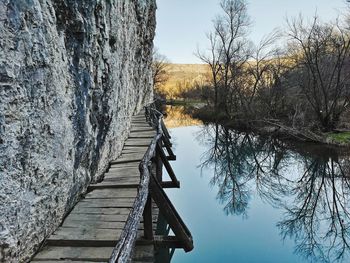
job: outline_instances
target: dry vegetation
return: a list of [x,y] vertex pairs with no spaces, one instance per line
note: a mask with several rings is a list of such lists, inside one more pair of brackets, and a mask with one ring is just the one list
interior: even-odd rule
[[[198,65],[180,65],[165,63],[166,71],[162,71],[165,81],[156,85],[157,92],[167,99],[201,100],[207,104],[196,113],[204,120],[221,121],[229,122],[236,127],[269,131],[282,131],[293,136],[315,141],[336,140],[343,144],[333,133],[345,132],[350,129],[349,117],[350,113],[350,20],[338,20],[326,23],[316,16],[311,19],[306,19],[301,16],[287,21],[288,25],[284,30],[274,31],[255,45],[249,38],[251,22],[247,12],[247,4],[245,0],[221,0],[222,14],[213,19],[213,30],[208,35],[209,49],[199,50],[197,54],[204,64]],[[277,44],[284,40],[283,46]]]
[[162,95],[168,100],[173,99],[179,99],[187,97],[187,93],[194,91],[197,87],[201,87],[207,85],[210,81],[210,73],[208,65],[204,64],[175,64],[167,63],[166,69],[167,79],[168,80],[156,86],[157,92]]

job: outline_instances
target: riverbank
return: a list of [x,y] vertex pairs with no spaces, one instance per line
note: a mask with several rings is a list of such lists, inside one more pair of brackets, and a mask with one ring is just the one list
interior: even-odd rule
[[247,131],[256,133],[260,135],[266,135],[281,138],[281,139],[294,140],[305,142],[310,142],[324,144],[340,147],[350,147],[350,131],[344,130],[338,130],[331,132],[312,131],[306,128],[293,128],[281,123],[277,120],[270,120],[266,119],[256,120],[239,120],[227,117],[226,113],[219,112],[215,112],[212,108],[204,106],[200,107],[194,107],[189,104],[188,103],[186,111],[194,117],[206,123],[218,123],[227,127],[230,128],[241,131]]

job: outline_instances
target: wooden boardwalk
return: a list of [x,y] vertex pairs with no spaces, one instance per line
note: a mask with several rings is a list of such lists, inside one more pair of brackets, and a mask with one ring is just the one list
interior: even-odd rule
[[[79,201],[54,233],[46,239],[43,247],[34,257],[31,262],[36,263],[101,262],[118,263],[134,262],[138,263],[155,262],[155,247],[176,248],[182,248],[187,252],[193,250],[193,240],[190,232],[163,189],[171,187],[179,188],[180,184],[169,162],[176,159],[171,147],[170,136],[164,124],[162,114],[151,104],[146,111],[132,117],[132,124],[130,136],[125,143],[120,157],[110,163],[110,167],[101,182],[89,186],[88,191],[84,198]],[[163,181],[163,165],[171,181]],[[158,225],[167,231],[155,231],[159,214],[161,221]],[[169,237],[170,227],[174,235]]]
[[[90,186],[86,195],[73,209],[65,219],[61,226],[47,239],[45,245],[39,253],[33,258],[31,262],[35,263],[91,262],[108,262],[114,248],[118,241],[136,197],[140,180],[139,164],[156,132],[146,121],[144,113],[132,117],[132,126],[130,135],[125,144],[120,157],[111,163],[110,168],[104,177],[103,181]],[[139,238],[133,257],[133,262],[154,262],[154,250],[153,243],[144,242]],[[143,234],[143,225],[141,222],[138,235],[141,238]],[[157,219],[157,208],[154,208],[153,216],[154,224]]]

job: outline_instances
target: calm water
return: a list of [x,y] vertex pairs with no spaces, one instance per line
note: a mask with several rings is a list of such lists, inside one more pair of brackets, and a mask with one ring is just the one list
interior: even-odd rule
[[167,193],[192,233],[196,248],[189,254],[177,249],[171,263],[202,262],[272,263],[319,262],[350,262],[349,252],[350,244],[350,222],[349,199],[350,195],[349,158],[346,154],[322,147],[309,145],[294,145],[276,140],[236,132],[217,125],[204,126],[182,114],[180,109],[176,108],[169,111],[169,122],[173,116],[188,119],[178,125],[190,125],[170,128],[178,161],[172,163],[182,188],[167,190]]

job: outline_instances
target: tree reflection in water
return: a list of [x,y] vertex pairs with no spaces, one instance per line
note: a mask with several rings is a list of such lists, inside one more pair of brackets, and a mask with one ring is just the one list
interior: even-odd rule
[[313,145],[309,147],[305,145],[291,145],[290,143],[268,137],[255,136],[251,134],[237,132],[216,124],[204,126],[197,138],[210,149],[203,155],[201,167],[213,167],[214,173],[210,183],[218,187],[218,198],[224,205],[224,210],[227,214],[242,215],[246,217],[251,196],[254,191],[265,201],[277,208],[283,209],[283,217],[277,224],[283,238],[289,237],[294,239],[296,243],[296,252],[312,261],[323,262],[339,262],[349,257],[350,239],[350,216],[349,212],[350,178],[349,174],[350,162],[349,158],[332,149]]

